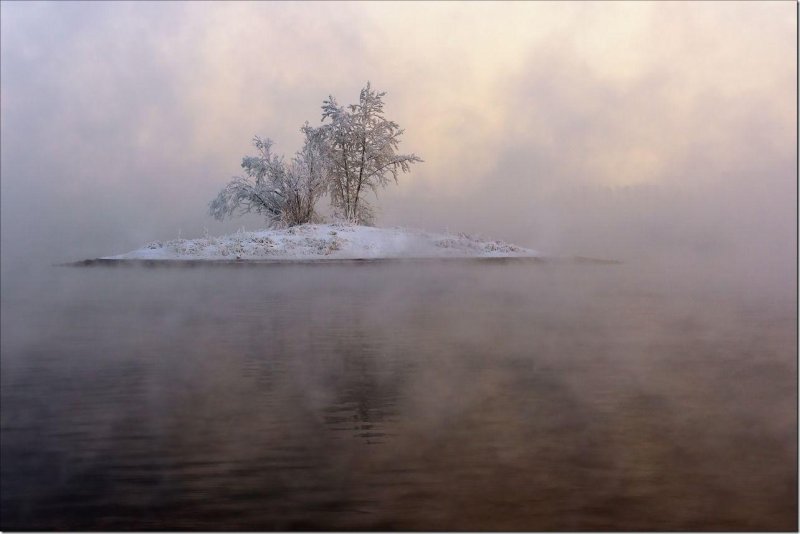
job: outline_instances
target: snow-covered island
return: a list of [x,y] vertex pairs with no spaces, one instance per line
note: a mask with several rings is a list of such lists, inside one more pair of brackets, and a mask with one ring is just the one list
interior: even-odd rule
[[[365,196],[398,180],[398,175],[409,172],[412,165],[424,161],[415,154],[399,154],[396,150],[404,130],[383,116],[383,92],[377,92],[368,81],[360,93],[358,105],[340,106],[332,96],[323,102],[322,126],[312,128],[307,121],[301,129],[305,139],[302,147],[290,160],[273,152],[272,139],[256,136],[252,139],[258,155],[243,157],[241,165],[245,175],[233,177],[209,204],[209,214],[219,220],[248,213],[257,213],[265,217],[268,229],[251,232],[242,231],[227,236],[154,242],[142,248],[123,254],[82,262],[87,264],[123,261],[189,261],[305,261],[408,259],[439,258],[538,258],[538,252],[499,241],[486,240],[466,234],[440,234],[401,228],[373,228],[375,210]],[[325,194],[329,198],[334,218],[349,223],[315,224],[323,220],[316,212],[316,204]]]
[[444,234],[398,228],[382,228],[334,223],[330,224],[305,224],[283,229],[272,229],[248,232],[240,231],[227,236],[192,239],[179,239],[163,242],[156,241],[142,248],[123,254],[101,258],[103,260],[218,260],[316,261],[321,260],[456,258],[539,258],[537,251],[499,241],[485,240],[466,234]]

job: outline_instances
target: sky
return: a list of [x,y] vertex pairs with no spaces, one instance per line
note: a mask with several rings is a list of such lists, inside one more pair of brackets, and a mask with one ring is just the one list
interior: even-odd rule
[[725,258],[758,257],[782,273],[794,273],[796,252],[797,144],[797,22],[794,2],[489,2],[485,3],[211,2],[144,3],[2,2],[0,6],[0,242],[4,275],[14,276],[35,265],[122,253],[152,241],[257,228],[264,222],[255,216],[219,223],[207,215],[207,204],[239,169],[254,134],[270,137],[287,157],[301,146],[300,125],[319,122],[321,102],[332,94],[342,103],[354,102],[366,81],[386,93],[386,115],[406,129],[400,148],[426,160],[379,195],[377,225],[480,233],[553,254],[616,257],[718,255]]

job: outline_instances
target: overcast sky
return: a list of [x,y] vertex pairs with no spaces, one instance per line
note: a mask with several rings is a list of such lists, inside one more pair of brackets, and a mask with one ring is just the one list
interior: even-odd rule
[[354,102],[367,79],[386,94],[386,114],[406,129],[400,150],[417,153],[426,160],[378,198],[378,225],[475,232],[558,254],[609,255],[630,259],[638,254],[726,252],[768,255],[793,264],[795,254],[796,146],[796,6],[793,2],[545,3],[282,3],[251,2],[33,3],[12,2],[0,6],[0,123],[2,130],[2,260],[5,273],[34,262],[64,261],[125,252],[151,241],[259,227],[257,216],[220,224],[207,216],[207,203],[235,173],[255,134],[271,137],[287,156],[299,148],[302,122],[319,123],[321,102],[331,93],[344,103]]

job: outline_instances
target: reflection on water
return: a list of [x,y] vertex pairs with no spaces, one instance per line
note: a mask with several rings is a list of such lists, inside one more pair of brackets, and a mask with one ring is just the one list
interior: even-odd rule
[[37,292],[2,297],[2,529],[390,530],[796,530],[796,419],[795,304],[699,287],[680,286],[633,276],[630,266],[560,265],[381,265],[169,270],[59,268]]

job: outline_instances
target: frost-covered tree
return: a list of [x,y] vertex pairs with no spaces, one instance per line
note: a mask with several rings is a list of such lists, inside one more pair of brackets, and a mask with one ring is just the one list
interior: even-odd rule
[[306,123],[301,129],[305,137],[303,147],[294,157],[287,167],[286,179],[283,185],[283,190],[287,191],[285,209],[285,224],[290,225],[301,224],[318,220],[315,210],[315,205],[318,199],[325,191],[325,184],[327,164],[324,137],[319,129],[312,128]]
[[345,107],[339,106],[333,96],[323,102],[322,126],[314,128],[306,123],[301,130],[305,138],[303,147],[289,162],[271,152],[273,143],[270,139],[255,137],[253,143],[258,151],[257,156],[245,156],[241,162],[246,175],[233,178],[209,205],[210,214],[220,220],[235,213],[242,214],[253,212],[265,215],[270,225],[289,226],[316,221],[315,203],[326,190],[337,215],[348,221],[359,224],[370,224],[373,219],[373,209],[364,197],[368,189],[377,194],[378,187],[384,187],[393,179],[396,183],[399,172],[409,172],[411,164],[423,161],[414,154],[404,155],[396,153],[402,131],[398,124],[385,118],[383,110],[385,93],[373,91],[369,82],[361,91],[359,103]]
[[304,147],[287,163],[283,157],[272,154],[272,140],[255,136],[253,143],[258,151],[257,156],[244,156],[241,165],[246,175],[234,177],[209,205],[209,213],[219,221],[238,212],[239,215],[254,212],[264,215],[269,225],[280,226],[291,226],[315,221],[315,204],[325,188],[326,151],[321,130],[312,128],[307,124],[301,129],[305,135]]
[[411,164],[423,161],[414,154],[404,155],[396,153],[400,137],[404,131],[398,124],[384,117],[383,98],[386,93],[373,91],[369,82],[360,92],[359,103],[345,107],[339,106],[333,96],[323,102],[322,113],[323,126],[317,129],[324,142],[327,167],[327,187],[331,202],[338,215],[351,222],[359,224],[371,224],[373,217],[372,208],[364,197],[368,189],[377,194],[378,187],[385,187],[392,179],[397,183],[398,172],[409,172]]

